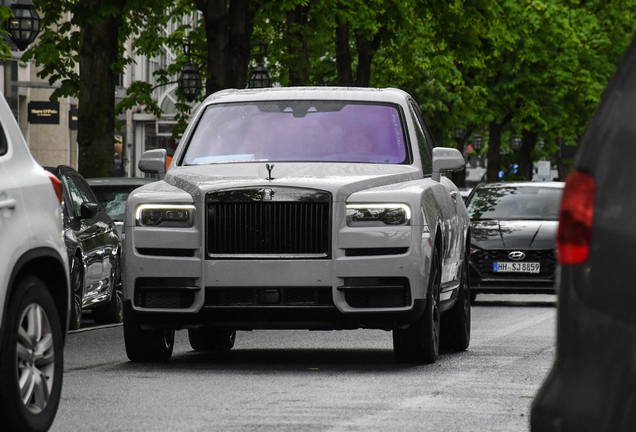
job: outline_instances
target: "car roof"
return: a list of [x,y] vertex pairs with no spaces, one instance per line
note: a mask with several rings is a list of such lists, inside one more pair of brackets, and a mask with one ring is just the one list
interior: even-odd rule
[[68,176],[66,175],[72,174],[77,175],[81,177],[83,177],[78,171],[71,167],[66,165],[59,165],[54,167],[48,166],[43,166],[44,169],[54,174],[58,177],[60,177],[63,175]]
[[480,183],[475,187],[480,189],[487,188],[517,187],[526,187],[549,188],[557,188],[562,189],[566,183],[562,182],[553,181],[545,182],[539,182],[521,181],[516,182],[498,182],[484,183]]
[[92,178],[86,179],[88,184],[91,186],[115,186],[144,185],[156,181],[156,179],[147,178],[129,177],[102,177],[100,178]]
[[393,88],[362,88],[340,87],[279,87],[256,89],[229,89],[220,91],[211,95],[205,100],[203,105],[238,102],[253,101],[301,100],[328,100],[394,103],[403,103],[410,96],[406,92]]

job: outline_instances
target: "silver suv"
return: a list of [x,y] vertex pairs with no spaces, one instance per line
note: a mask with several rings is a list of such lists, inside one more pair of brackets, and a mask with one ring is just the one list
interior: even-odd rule
[[70,293],[68,275],[68,260],[62,234],[61,200],[62,196],[61,183],[53,175],[49,175],[32,157],[16,122],[4,98],[0,95],[0,242],[2,249],[0,256],[0,409],[3,429],[25,431],[45,431],[49,429],[57,412],[61,393],[63,366],[63,348],[67,332],[70,307]]

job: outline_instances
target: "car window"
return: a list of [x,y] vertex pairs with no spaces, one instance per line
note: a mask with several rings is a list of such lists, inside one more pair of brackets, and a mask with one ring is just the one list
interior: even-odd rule
[[360,162],[399,164],[408,162],[407,153],[400,110],[394,105],[380,105],[335,101],[277,101],[210,105],[205,109],[190,140],[182,161],[186,165],[270,160],[277,161]]
[[432,145],[427,139],[424,131],[424,127],[419,109],[412,101],[409,105],[410,112],[414,125],[415,123],[416,137],[420,152],[420,156],[424,174],[432,174]]
[[503,186],[501,187],[480,188],[476,189],[468,204],[467,209],[471,220],[517,220],[521,219],[536,220],[558,220],[562,193],[562,188],[554,188]]
[[8,145],[5,133],[3,128],[1,124],[0,125],[0,156],[1,156],[7,153],[8,149]]
[[86,202],[94,203],[98,203],[97,199],[88,185],[83,178],[77,176],[73,176],[75,183],[83,197]]
[[73,206],[75,215],[81,215],[81,204],[86,201],[83,196],[73,177],[67,177],[67,183]]

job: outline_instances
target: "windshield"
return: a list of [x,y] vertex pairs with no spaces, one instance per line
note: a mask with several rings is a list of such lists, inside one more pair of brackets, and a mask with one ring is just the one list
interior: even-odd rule
[[390,105],[378,105],[333,101],[277,101],[234,104],[222,104],[208,106],[199,121],[186,149],[182,164],[189,165],[252,161],[313,161],[336,162],[362,162],[396,164],[404,163],[407,159],[401,117],[397,107]]
[[124,221],[127,199],[130,193],[135,189],[139,187],[137,184],[133,186],[91,186],[92,189],[100,203],[110,217],[115,221]]
[[561,198],[563,190],[558,188],[505,186],[499,187],[478,188],[470,200],[467,209],[471,220],[558,220]]

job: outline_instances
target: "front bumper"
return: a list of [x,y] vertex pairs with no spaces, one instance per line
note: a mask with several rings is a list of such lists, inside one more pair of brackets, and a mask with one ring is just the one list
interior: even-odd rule
[[470,284],[472,293],[496,293],[507,294],[511,293],[546,294],[555,294],[555,281],[556,259],[553,251],[530,250],[523,251],[528,255],[528,261],[539,262],[541,267],[541,272],[537,274],[505,273],[498,273],[493,271],[493,263],[497,261],[510,261],[507,257],[509,250],[491,250],[481,249],[476,253],[472,253],[470,257]]
[[[420,235],[414,240],[411,231],[415,227],[404,227],[392,233],[373,231],[353,236],[350,229],[343,229],[328,259],[213,259],[206,257],[201,236],[194,230],[183,232],[178,239],[174,231],[164,230],[163,238],[149,230],[134,230],[126,236],[125,279],[125,318],[143,326],[154,327],[184,328],[209,324],[244,330],[261,328],[280,329],[346,329],[367,328],[384,329],[405,328],[423,312],[429,261],[431,253],[429,239]],[[190,249],[179,249],[185,243]]]
[[145,328],[163,328],[180,329],[207,325],[211,325],[239,330],[268,329],[340,330],[365,328],[372,329],[383,329],[387,330],[406,327],[416,320],[424,309],[424,300],[417,299],[412,307],[405,311],[367,312],[352,314],[345,314],[339,311],[335,306],[313,307],[289,307],[269,306],[247,307],[205,307],[196,313],[177,313],[170,311],[146,311],[133,308],[130,299],[124,302],[124,320],[138,324]]

